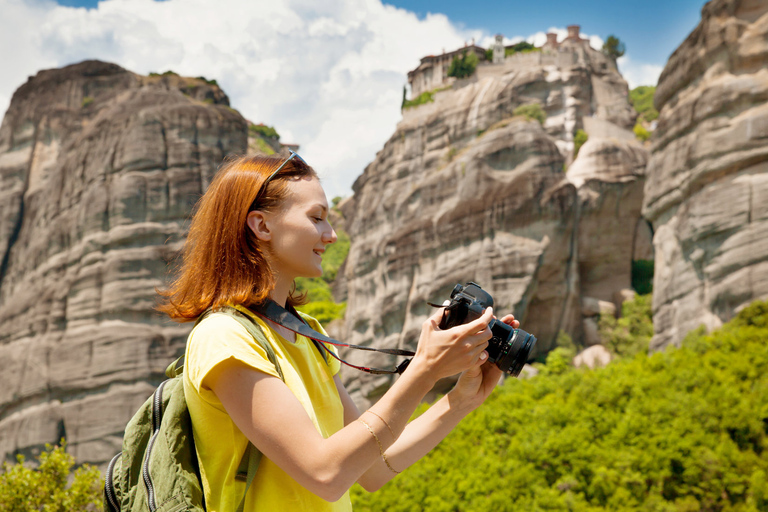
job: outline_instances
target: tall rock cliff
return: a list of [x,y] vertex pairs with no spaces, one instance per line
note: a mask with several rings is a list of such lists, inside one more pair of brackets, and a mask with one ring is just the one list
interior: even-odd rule
[[0,456],[29,451],[66,435],[70,450],[80,463],[102,463],[119,449],[124,425],[160,380],[167,361],[182,352],[189,326],[179,326],[152,312],[156,300],[155,287],[163,285],[167,264],[185,237],[186,219],[225,154],[247,150],[247,122],[228,106],[228,98],[218,87],[200,79],[188,79],[173,75],[142,77],[112,64],[88,61],[61,69],[42,71],[17,90],[0,128],[0,433]]
[[[353,344],[413,348],[418,340],[421,324],[432,311],[426,303],[445,300],[456,282],[476,281],[494,296],[497,313],[513,312],[538,339],[537,353],[550,350],[561,330],[584,343],[594,342],[596,325],[586,304],[613,303],[618,292],[630,287],[631,263],[636,252],[646,259],[650,250],[650,230],[640,216],[647,154],[627,131],[635,120],[627,99],[627,87],[612,61],[578,41],[554,55],[543,55],[478,66],[475,77],[455,82],[450,90],[434,92],[434,102],[406,110],[394,134],[354,185],[354,196],[342,205],[352,244],[345,266],[340,294],[347,298],[344,336]],[[346,369],[342,377],[358,403],[372,402],[392,383],[389,377],[371,378]],[[544,124],[513,113],[517,107],[538,102],[548,116]],[[586,129],[591,135],[566,175],[564,166],[572,160],[573,136],[578,129]],[[393,365],[391,357],[351,352],[347,356],[374,366]]]
[[655,98],[656,106],[660,113],[647,172],[644,213],[654,224],[655,267],[653,304],[655,333],[652,349],[679,343],[688,331],[702,325],[711,329],[730,319],[739,308],[754,300],[768,298],[768,67],[768,2],[757,0],[712,0],[702,10],[702,21],[671,57],[660,78]]

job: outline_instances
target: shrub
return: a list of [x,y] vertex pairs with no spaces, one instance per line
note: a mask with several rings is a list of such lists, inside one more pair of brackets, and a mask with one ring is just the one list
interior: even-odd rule
[[629,91],[629,100],[633,107],[639,115],[639,119],[646,122],[650,122],[658,118],[659,113],[654,106],[653,99],[656,88],[655,86],[639,86]]
[[490,396],[486,404],[469,415],[438,447],[379,491],[369,495],[356,485],[351,494],[356,512],[532,510],[605,512],[701,510],[755,512],[768,507],[768,428],[768,304],[762,302],[744,309],[737,318],[713,334],[692,333],[680,349],[616,360],[607,366],[593,370],[567,368],[561,373],[550,372],[527,379],[508,379]]
[[605,347],[615,355],[625,357],[633,357],[638,354],[648,352],[650,339],[653,335],[652,310],[652,295],[637,295],[633,300],[624,302],[622,306],[621,318],[617,319],[611,315],[601,315],[598,323],[601,342]]
[[209,85],[213,85],[218,87],[218,84],[216,79],[214,79],[210,80],[203,76],[200,76],[196,77],[196,78],[203,81]]
[[273,127],[262,124],[249,124],[249,131],[255,135],[260,135],[264,137],[271,138],[278,140],[280,139],[280,136]]
[[515,108],[512,114],[516,116],[520,115],[525,117],[530,120],[537,120],[542,126],[546,120],[546,114],[541,107],[540,103],[534,103],[521,105]]
[[463,51],[461,57],[455,55],[448,69],[447,76],[459,78],[465,78],[470,76],[474,73],[479,60],[477,54],[473,51],[471,52]]
[[90,105],[94,100],[94,98],[90,96],[85,96],[82,100],[81,104],[81,108],[84,108]]
[[432,102],[434,101],[434,91],[425,91],[415,98],[411,100],[405,100],[403,103],[403,109],[405,109]]
[[254,141],[255,149],[260,152],[266,155],[271,155],[276,154],[274,150],[263,138],[257,137]]
[[651,133],[639,122],[632,128],[636,138],[637,139],[642,142],[645,142],[650,139]]
[[0,475],[0,511],[9,511],[80,512],[86,510],[100,510],[102,501],[101,494],[103,483],[99,469],[85,465],[72,472],[75,461],[73,457],[65,451],[65,444],[62,439],[62,445],[55,447],[47,444],[45,450],[37,457],[39,463],[37,468],[28,467],[23,456],[18,455],[16,464],[3,463]]
[[580,149],[583,145],[588,139],[588,135],[583,129],[578,129],[574,137],[574,161],[579,154]]

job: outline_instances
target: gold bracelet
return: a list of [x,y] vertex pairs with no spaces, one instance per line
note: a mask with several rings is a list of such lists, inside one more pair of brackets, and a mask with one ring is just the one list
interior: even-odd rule
[[365,412],[372,414],[378,418],[383,422],[390,432],[392,436],[393,440],[393,441],[397,439],[392,429],[386,420],[385,420],[379,415],[370,409]]
[[357,422],[358,421],[364,425],[371,434],[375,440],[379,448],[381,456],[388,468],[393,472],[397,474],[401,472],[394,469],[389,462],[384,452],[383,447],[378,437],[372,428],[363,420],[358,418]]

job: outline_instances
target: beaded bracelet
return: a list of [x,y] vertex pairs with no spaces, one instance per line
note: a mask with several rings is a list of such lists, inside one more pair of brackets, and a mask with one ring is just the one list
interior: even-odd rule
[[359,418],[358,421],[364,425],[371,434],[375,440],[379,448],[381,456],[387,466],[393,473],[398,474],[401,472],[396,470],[391,466],[388,460],[385,453],[382,445],[378,437],[374,431],[366,422]]

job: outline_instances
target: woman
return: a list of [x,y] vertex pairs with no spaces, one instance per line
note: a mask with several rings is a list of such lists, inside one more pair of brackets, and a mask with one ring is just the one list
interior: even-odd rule
[[[295,277],[320,277],[323,252],[337,237],[328,220],[328,204],[316,173],[294,152],[286,159],[256,156],[233,159],[221,168],[200,202],[192,221],[179,276],[166,293],[162,310],[178,321],[195,320],[208,309],[230,304],[254,318],[274,350],[283,374],[283,381],[262,348],[239,322],[223,314],[210,314],[191,331],[187,345],[184,378],[185,393],[190,411],[208,511],[235,511],[246,487],[234,477],[249,440],[264,454],[245,502],[245,511],[350,511],[349,489],[356,481],[369,491],[376,490],[435,447],[465,415],[482,404],[499,380],[501,371],[486,363],[491,307],[476,321],[446,330],[440,330],[441,309],[424,322],[415,357],[405,372],[373,407],[360,414],[338,376],[339,364],[335,359],[326,360],[308,339],[270,321],[263,320],[247,308],[269,298],[289,308],[300,303],[294,288]],[[413,422],[406,424],[423,397],[439,379],[463,372],[454,389]],[[316,320],[301,314],[312,328],[323,332]],[[501,320],[517,328],[519,324],[510,314]]]

